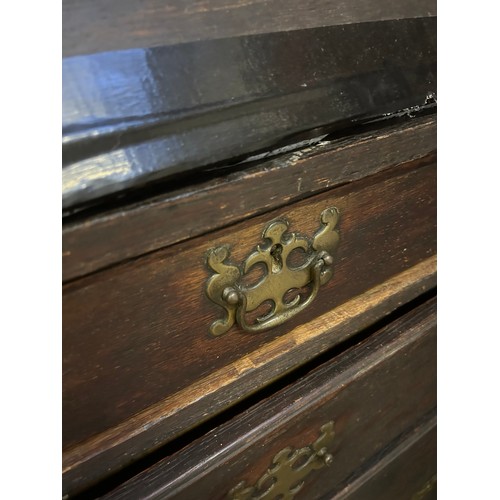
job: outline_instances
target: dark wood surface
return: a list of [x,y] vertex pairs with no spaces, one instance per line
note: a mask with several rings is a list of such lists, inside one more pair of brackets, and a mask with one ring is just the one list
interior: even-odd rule
[[[162,458],[160,462],[111,493],[108,498],[223,498],[239,480],[256,481],[279,448],[310,444],[325,421],[335,419],[334,464],[309,476],[303,498],[407,498],[434,498],[435,304],[434,299],[331,361],[331,348],[339,352],[364,329],[436,285],[435,116],[421,116],[435,107],[435,0],[280,1],[276,0],[85,0],[63,0],[63,497],[72,496],[96,485],[99,492]],[[240,262],[259,241],[262,227],[274,217],[287,217],[293,231],[311,235],[317,229],[319,212],[332,204],[341,210],[341,239],[333,278],[307,310],[285,325],[260,334],[246,334],[236,327],[220,339],[209,336],[208,327],[222,312],[205,297],[206,250],[221,243],[231,246],[233,260]],[[220,426],[215,421],[241,411],[235,403],[251,406],[248,397],[287,375],[295,382]],[[306,362],[318,364],[327,357],[329,361],[302,379],[295,374]]]
[[[389,460],[415,444],[408,458],[419,458],[414,467],[420,467],[428,460],[426,474],[419,474],[419,486],[424,486],[435,466],[435,458],[431,440],[424,439],[433,426],[432,417],[435,413],[436,395],[436,302],[432,299],[390,325],[290,386],[257,405],[126,483],[105,498],[114,499],[150,498],[207,499],[213,500],[226,498],[229,491],[242,480],[253,485],[270,465],[273,456],[284,447],[300,448],[316,440],[321,425],[331,420],[335,421],[335,437],[330,450],[334,458],[331,466],[311,473],[306,479],[299,498],[318,499],[328,493],[330,498],[337,493],[345,492],[345,484],[362,469],[373,470],[374,463],[390,464],[391,470],[373,474],[370,482],[377,494],[397,476],[388,491],[399,492],[404,496],[363,496],[364,483],[358,490],[358,498],[412,498],[414,481],[405,485],[404,478],[414,477],[415,471],[406,472],[397,467],[399,460]],[[407,438],[388,456],[388,449],[405,434]]]
[[309,0],[214,0],[209,2],[202,0],[88,0],[84,2],[76,0],[63,0],[63,56],[139,47],[144,47],[249,34],[263,33],[333,25],[437,15],[435,0],[407,0],[395,2],[391,0],[353,0],[349,1]]
[[359,332],[414,298],[436,286],[436,259],[432,258],[410,269],[371,289],[330,312],[292,330],[285,336],[278,338],[266,346],[223,368],[183,391],[163,401],[129,421],[70,450],[63,454],[63,491],[68,494],[76,493],[135,461],[167,441],[198,425],[247,394],[271,381]]
[[407,124],[400,124],[346,138],[328,141],[319,145],[263,162],[251,168],[196,185],[177,190],[127,207],[113,210],[63,226],[63,281],[73,279],[117,263],[236,223],[247,218],[285,205],[333,187],[373,174],[401,163],[430,155],[436,148],[436,117],[415,118]]
[[[380,457],[376,457],[373,464],[361,475],[349,480],[349,484],[333,497],[335,500],[427,500],[436,499],[437,469],[436,429],[437,421],[434,411],[431,416],[406,435],[401,438]],[[332,496],[327,495],[322,500],[330,500]]]
[[164,189],[173,189],[181,179],[192,182],[198,175],[212,172],[214,167],[241,168],[241,161],[285,146],[299,148],[307,133],[309,140],[371,120],[425,107],[435,107],[436,79],[436,17],[365,23],[190,43],[164,47],[100,53],[63,59],[63,108],[62,191],[65,214],[86,208],[164,184]]
[[[65,286],[63,296],[64,442],[67,447],[116,425],[129,417],[285,333],[295,326],[329,310],[435,253],[435,169],[432,165],[416,167],[411,166],[398,170],[396,175],[366,179],[301,202],[280,212],[272,212],[213,234],[207,239],[194,239],[131,263],[122,265]],[[341,214],[341,236],[334,278],[321,289],[319,296],[303,313],[285,324],[260,334],[247,334],[235,327],[224,336],[213,338],[209,332],[209,325],[225,313],[205,296],[205,289],[209,274],[205,264],[206,250],[225,244],[232,246],[232,262],[242,262],[260,241],[264,225],[278,216],[285,216],[291,223],[291,229],[311,236],[319,225],[319,214],[331,205],[337,206]]]
[[[302,201],[284,211],[275,211],[215,233],[208,238],[196,238],[143,258],[76,281],[65,286],[63,300],[64,329],[63,340],[63,370],[64,466],[68,483],[78,482],[80,465],[88,468],[84,476],[104,473],[94,464],[102,459],[110,470],[131,461],[211,415],[304,361],[302,347],[290,332],[346,302],[434,255],[435,249],[435,167],[417,161]],[[212,338],[207,327],[221,312],[205,297],[204,285],[208,275],[204,263],[204,254],[208,248],[225,243],[232,245],[234,259],[240,260],[258,243],[263,225],[274,217],[284,215],[292,222],[292,229],[311,235],[317,229],[319,212],[333,203],[341,212],[341,241],[334,277],[310,308],[289,323],[258,335],[245,334],[235,329],[222,337]],[[308,355],[316,354],[346,337],[338,336],[322,340]],[[290,355],[284,365],[278,364],[269,371],[261,369],[275,356],[284,359]],[[426,280],[434,272],[424,265],[426,271],[415,280],[425,288],[432,285]],[[215,399],[200,414],[195,403],[208,396]],[[311,325],[311,335],[319,334],[328,328],[328,322]],[[344,312],[356,318],[356,310]],[[248,374],[247,386],[240,380]],[[363,300],[374,307],[367,295]]]

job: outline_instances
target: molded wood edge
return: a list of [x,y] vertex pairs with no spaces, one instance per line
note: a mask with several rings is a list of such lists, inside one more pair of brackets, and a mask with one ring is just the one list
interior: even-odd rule
[[216,179],[197,186],[183,189],[152,199],[147,202],[94,217],[83,222],[69,224],[63,227],[63,281],[72,280],[110,266],[231,225],[250,217],[255,216],[332,188],[433,154],[436,148],[436,117],[432,116],[414,120],[402,126],[394,126],[381,131],[365,133],[350,138],[330,141],[262,163],[257,166]]

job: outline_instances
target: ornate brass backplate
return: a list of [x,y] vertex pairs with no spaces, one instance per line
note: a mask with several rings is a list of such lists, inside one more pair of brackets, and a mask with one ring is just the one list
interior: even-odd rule
[[[332,276],[333,255],[339,241],[339,234],[336,228],[339,218],[339,212],[334,206],[323,211],[320,216],[321,226],[312,239],[288,231],[289,223],[283,219],[273,221],[266,226],[263,232],[264,243],[258,245],[255,249],[240,266],[228,262],[230,251],[226,245],[209,250],[207,258],[208,265],[215,273],[208,280],[206,292],[211,300],[226,310],[226,317],[212,323],[210,331],[214,336],[226,333],[236,321],[245,331],[254,332],[261,331],[281,324],[301,311],[313,301],[317,294],[320,286],[328,282]],[[257,264],[264,264],[265,273],[256,284],[248,285],[243,284],[242,279]],[[249,322],[246,315],[255,310],[265,302],[272,302],[272,308],[270,312]],[[295,268],[289,261],[289,256],[295,249],[300,249],[305,253],[304,261]],[[309,285],[311,289],[305,299],[299,292]],[[298,292],[293,298],[287,299],[294,291]]]
[[254,486],[247,486],[243,480],[229,492],[228,497],[232,500],[269,500],[277,498],[284,500],[290,500],[302,489],[306,476],[312,471],[329,465],[334,461],[327,448],[331,446],[334,438],[334,422],[330,421],[321,427],[321,435],[314,443],[299,449],[286,448],[278,452],[273,459],[270,467],[259,479]]

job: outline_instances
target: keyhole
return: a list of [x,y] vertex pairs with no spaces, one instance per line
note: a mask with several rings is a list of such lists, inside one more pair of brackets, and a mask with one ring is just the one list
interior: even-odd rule
[[281,244],[276,244],[271,247],[270,254],[273,260],[272,263],[272,272],[275,273],[279,272],[282,268],[283,265],[282,260],[282,254],[283,248]]

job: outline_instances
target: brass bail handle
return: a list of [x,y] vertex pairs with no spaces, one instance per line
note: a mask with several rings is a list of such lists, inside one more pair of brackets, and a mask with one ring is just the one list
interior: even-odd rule
[[[207,264],[213,272],[207,283],[206,292],[210,300],[225,309],[226,317],[213,322],[209,331],[216,336],[224,334],[237,322],[242,329],[249,332],[257,332],[268,329],[283,323],[305,309],[317,296],[320,286],[328,282],[333,274],[334,255],[339,241],[339,233],[336,227],[339,220],[339,212],[337,208],[331,207],[322,211],[320,218],[320,227],[312,239],[292,232],[288,232],[289,222],[283,219],[273,221],[266,225],[262,236],[264,241],[239,266],[229,262],[230,250],[226,245],[210,249],[207,256]],[[266,272],[257,283],[247,287],[242,283],[242,279],[256,264],[263,264]],[[247,321],[247,315],[267,301],[271,301],[273,305],[270,312],[256,319],[253,323]],[[288,264],[288,257],[295,249],[302,249],[305,254],[305,261],[297,267]],[[310,284],[310,292],[305,299],[298,292],[293,299],[287,301],[286,296],[292,291],[303,289]]]

